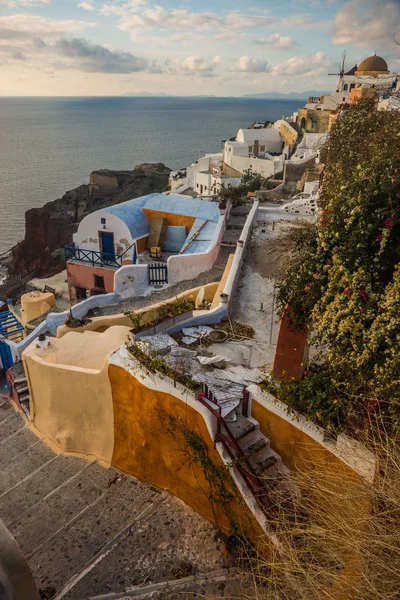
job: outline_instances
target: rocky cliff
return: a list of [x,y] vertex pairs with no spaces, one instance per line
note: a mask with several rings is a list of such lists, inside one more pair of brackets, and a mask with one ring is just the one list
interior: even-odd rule
[[12,248],[12,258],[8,268],[10,276],[35,271],[37,276],[51,276],[64,268],[64,258],[63,247],[72,241],[72,235],[76,232],[79,222],[88,214],[96,210],[132,199],[146,194],[164,191],[168,183],[170,169],[161,163],[156,164],[141,164],[131,171],[115,171],[107,170],[95,171],[90,175],[90,185],[82,185],[68,192],[61,198],[48,203],[41,208],[30,209],[25,215],[25,239]]

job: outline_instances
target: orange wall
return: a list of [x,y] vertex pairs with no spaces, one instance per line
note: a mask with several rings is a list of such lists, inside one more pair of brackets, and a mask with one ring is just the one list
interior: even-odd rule
[[140,253],[145,251],[147,247],[148,236],[145,237],[140,239],[136,241],[137,252]]
[[149,222],[156,217],[161,217],[165,219],[168,226],[186,226],[189,232],[195,221],[195,217],[192,217],[184,215],[180,215],[167,212],[159,211],[143,208],[142,211],[148,220]]
[[293,378],[297,380],[301,379],[303,359],[305,354],[307,340],[307,332],[295,330],[290,327],[289,320],[286,314],[281,321],[279,331],[274,361],[273,371],[276,377]]
[[[160,414],[172,415],[178,423],[184,423],[187,430],[194,430],[207,445],[208,453],[214,464],[223,466],[221,458],[215,448],[203,419],[201,415],[182,400],[163,392],[150,389],[123,369],[114,365],[109,365],[109,377],[111,382],[114,412],[114,437],[115,441],[112,465],[123,471],[131,474],[146,482],[168,491],[179,497],[208,519],[219,524],[222,529],[229,531],[229,520],[220,508],[216,507],[214,512],[208,498],[209,487],[200,464],[189,463],[183,439],[179,432],[172,436],[166,430],[166,425]],[[244,531],[255,536],[261,535],[261,529],[245,507],[242,499],[238,497],[238,501],[232,501],[232,512],[235,520]],[[227,483],[233,489],[229,475],[227,470]]]
[[105,292],[109,293],[114,291],[114,278],[115,270],[111,269],[91,266],[78,263],[67,262],[67,275],[71,301],[76,301],[74,286],[82,287],[88,290],[93,290],[95,286],[94,283],[94,275],[96,275],[104,277]]

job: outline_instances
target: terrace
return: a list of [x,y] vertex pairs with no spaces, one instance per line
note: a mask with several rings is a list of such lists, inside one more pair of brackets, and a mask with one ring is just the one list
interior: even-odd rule
[[[131,247],[121,254],[91,250],[79,247],[73,242],[64,247],[64,255],[66,261],[71,261],[87,263],[91,264],[93,266],[109,267],[114,269],[121,267]],[[131,259],[134,265],[136,261],[136,244],[134,250],[134,257]]]

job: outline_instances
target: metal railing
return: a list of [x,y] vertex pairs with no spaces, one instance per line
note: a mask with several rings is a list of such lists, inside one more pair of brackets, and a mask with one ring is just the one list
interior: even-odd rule
[[64,247],[65,261],[77,261],[89,263],[93,266],[97,265],[97,266],[121,267],[125,256],[130,249],[135,246],[132,262],[134,265],[136,262],[136,243],[132,244],[123,254],[107,253],[99,251],[85,249],[77,247],[74,242],[73,242]]
[[[217,418],[217,433],[214,441],[222,443],[232,462],[232,466],[236,467],[247,486],[252,493],[262,511],[267,517],[271,517],[271,512],[272,504],[266,495],[266,491],[260,477],[255,471],[230,429],[225,420],[221,414],[221,408],[217,403],[212,392],[205,383],[202,383],[202,391],[198,395],[197,400],[211,412]],[[243,395],[247,410],[248,396]]]

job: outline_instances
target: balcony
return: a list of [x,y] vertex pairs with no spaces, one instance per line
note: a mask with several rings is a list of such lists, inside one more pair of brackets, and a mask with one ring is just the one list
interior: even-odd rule
[[[71,262],[75,261],[87,263],[96,266],[116,268],[120,268],[122,266],[124,258],[130,248],[128,248],[123,254],[107,253],[75,247],[77,246],[73,242],[64,247],[65,260]],[[134,255],[132,261],[134,265],[136,262],[136,244],[134,247]]]

